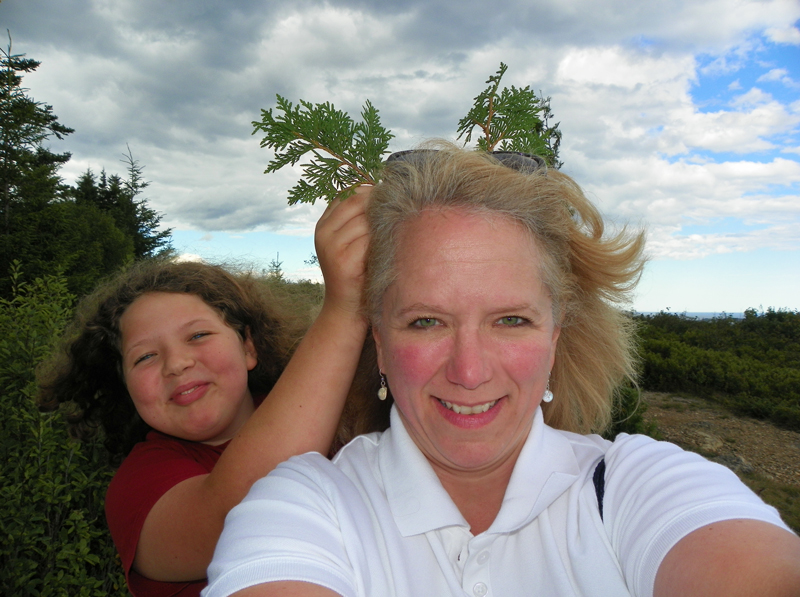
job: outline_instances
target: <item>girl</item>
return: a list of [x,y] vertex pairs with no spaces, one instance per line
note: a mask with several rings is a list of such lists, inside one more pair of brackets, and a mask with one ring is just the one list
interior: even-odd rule
[[76,319],[77,335],[66,344],[64,354],[41,384],[44,403],[76,403],[78,409],[72,420],[80,429],[101,425],[110,452],[127,456],[112,480],[105,500],[108,523],[123,564],[131,593],[136,596],[199,595],[226,514],[246,493],[252,483],[290,456],[310,451],[329,452],[368,327],[359,310],[368,232],[363,210],[370,190],[363,188],[345,202],[334,202],[321,217],[315,233],[316,250],[325,279],[325,297],[320,313],[286,365],[297,328],[273,300],[264,298],[264,285],[246,276],[232,276],[220,268],[196,263],[155,263],[134,268],[84,301]]

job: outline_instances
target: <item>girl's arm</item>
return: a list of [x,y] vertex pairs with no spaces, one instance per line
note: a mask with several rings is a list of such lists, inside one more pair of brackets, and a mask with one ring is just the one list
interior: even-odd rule
[[320,314],[310,328],[273,389],[231,442],[210,474],[191,478],[179,483],[160,498],[148,515],[141,533],[133,566],[142,576],[161,581],[186,581],[204,578],[228,511],[242,500],[253,483],[289,457],[311,451],[326,454],[330,447],[359,358],[369,324],[361,313],[361,294],[364,276],[364,261],[368,240],[368,228],[364,211],[370,188],[361,187],[354,196],[331,204],[318,222],[315,235],[317,253],[325,278],[325,299]]

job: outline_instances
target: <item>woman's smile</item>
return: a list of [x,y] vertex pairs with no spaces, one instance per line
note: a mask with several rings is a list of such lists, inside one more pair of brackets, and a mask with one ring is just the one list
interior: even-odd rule
[[498,400],[495,400],[473,406],[464,406],[442,400],[439,400],[446,408],[460,415],[471,415],[484,413],[497,404]]
[[511,463],[525,439],[547,384],[559,331],[553,320],[550,296],[541,279],[539,253],[528,232],[512,220],[454,209],[425,211],[402,227],[396,255],[396,279],[385,292],[380,322],[373,328],[380,362],[407,430],[435,468],[479,470]]

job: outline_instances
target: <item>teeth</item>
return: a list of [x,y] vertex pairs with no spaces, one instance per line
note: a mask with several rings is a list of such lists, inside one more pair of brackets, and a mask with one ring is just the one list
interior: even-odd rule
[[462,406],[442,400],[440,402],[449,409],[459,414],[466,415],[478,414],[486,412],[496,404],[497,400],[480,405],[470,407],[468,406]]
[[197,389],[197,386],[195,386],[185,391],[181,392],[181,395],[186,395],[191,393]]

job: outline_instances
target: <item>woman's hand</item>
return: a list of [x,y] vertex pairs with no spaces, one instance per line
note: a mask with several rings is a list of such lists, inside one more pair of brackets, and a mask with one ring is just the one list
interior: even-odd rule
[[372,188],[368,186],[362,186],[357,189],[355,194],[344,200],[335,200],[330,204],[317,223],[315,235],[315,247],[325,281],[325,307],[351,314],[360,314],[362,292],[364,283],[365,257],[369,238],[365,210]]

